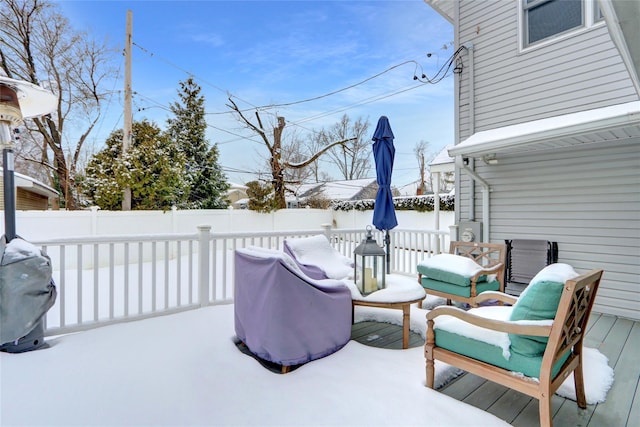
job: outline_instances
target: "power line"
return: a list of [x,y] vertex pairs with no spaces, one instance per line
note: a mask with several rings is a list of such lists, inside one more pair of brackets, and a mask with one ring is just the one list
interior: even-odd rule
[[[257,106],[232,94],[161,56],[154,53],[134,42],[133,45],[151,57],[154,57],[213,88],[252,107],[241,111],[261,110],[274,116],[277,114],[267,111],[274,108],[285,107],[316,101],[354,88],[381,76],[393,70],[408,64],[414,64],[414,74],[413,79],[419,81],[419,85],[406,87],[399,90],[366,98],[353,104],[335,109],[293,122],[289,122],[290,125],[299,127],[310,132],[314,132],[300,124],[338,113],[384,99],[421,87],[426,83],[436,84],[447,76],[455,60],[463,48],[458,48],[438,71],[434,77],[429,78],[425,75],[421,65],[415,60],[409,60],[393,65],[382,71],[346,87],[313,97],[290,102]],[[207,124],[207,126],[239,138],[228,141],[218,142],[218,144],[225,144],[242,140],[248,140],[260,143],[260,141],[214,126]],[[156,104],[156,107],[171,112],[168,107],[137,92],[136,94]],[[224,112],[209,112],[204,115],[233,114],[233,110]],[[419,68],[421,72],[421,77],[416,76]],[[141,108],[137,111],[141,111],[145,108]]]
[[372,76],[353,84],[343,88],[321,95],[297,101],[288,102],[286,103],[272,104],[256,107],[258,109],[267,109],[291,106],[314,101],[328,97],[345,91],[354,88],[374,79],[395,69],[407,64],[412,63],[416,66],[416,70],[419,65],[415,60],[408,60],[392,66]]
[[[457,49],[438,71],[434,77],[430,79],[425,75],[422,66],[415,60],[407,60],[389,67],[382,71],[353,84],[324,94],[296,101],[257,106],[215,85],[161,56],[157,55],[134,42],[133,45],[152,57],[157,57],[162,61],[192,77],[214,88],[229,97],[232,97],[252,107],[250,109],[240,110],[242,112],[256,110],[266,110],[275,108],[286,107],[314,101],[328,97],[345,91],[354,88],[381,76],[393,70],[408,64],[414,64],[414,80],[418,80],[424,83],[429,83],[434,84],[440,82],[448,73],[455,59],[459,54],[463,48]],[[207,112],[206,115],[212,115],[233,114],[232,110],[223,112]],[[421,71],[421,77],[416,76],[419,68]],[[387,95],[392,96],[393,94]]]

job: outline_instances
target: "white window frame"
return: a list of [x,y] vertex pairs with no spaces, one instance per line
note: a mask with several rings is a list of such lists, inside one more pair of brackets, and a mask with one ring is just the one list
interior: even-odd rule
[[[526,52],[540,48],[574,36],[577,34],[590,30],[590,29],[604,24],[604,19],[597,16],[599,6],[597,0],[581,0],[583,4],[583,25],[554,35],[527,45],[525,38],[527,37],[528,29],[526,28],[525,9],[524,5],[527,0],[517,0],[518,8],[518,29],[519,51]],[[563,1],[561,0],[551,0],[554,1]]]

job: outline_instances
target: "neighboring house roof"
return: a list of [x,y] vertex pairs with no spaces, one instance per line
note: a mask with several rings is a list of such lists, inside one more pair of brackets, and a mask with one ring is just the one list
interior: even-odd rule
[[398,193],[399,191],[400,196],[407,196],[407,197],[416,195],[418,187],[420,181],[418,178],[418,180],[411,182],[400,187],[397,187]]
[[439,152],[429,165],[431,173],[445,172],[455,172],[455,163],[454,158],[449,155],[448,150],[454,146],[452,145],[447,145]]
[[[37,180],[26,175],[14,172],[14,179],[16,188],[21,188],[34,193],[51,198],[59,197],[59,194],[56,190]],[[0,171],[0,176],[2,176],[2,171]]]
[[453,157],[458,156],[480,157],[500,153],[509,153],[533,151],[543,149],[568,147],[581,144],[640,137],[640,100],[626,103],[557,116],[503,127],[475,133],[464,141],[448,150],[449,155]]
[[306,184],[299,184],[294,186],[288,185],[287,189],[294,193],[292,196],[290,192],[287,192],[287,198],[305,197],[312,193],[315,190],[319,189],[324,183],[308,183]]
[[297,194],[299,198],[305,198],[315,196],[321,196],[331,200],[357,200],[363,191],[376,184],[376,178],[364,178],[366,179],[334,181],[311,184],[304,184],[300,186]]
[[357,200],[363,191],[371,186],[376,184],[376,179],[366,178],[368,179],[337,181],[327,182],[323,184],[322,191],[326,196],[328,198],[332,200]]
[[229,182],[229,190],[245,190],[245,191],[249,188],[245,185],[232,182]]

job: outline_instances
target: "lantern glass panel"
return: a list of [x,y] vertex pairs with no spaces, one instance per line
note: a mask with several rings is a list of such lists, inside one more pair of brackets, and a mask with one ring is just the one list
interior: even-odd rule
[[367,238],[354,250],[354,281],[362,295],[367,295],[385,287],[385,253],[384,249],[377,245],[376,241],[372,238],[371,232],[368,228]]

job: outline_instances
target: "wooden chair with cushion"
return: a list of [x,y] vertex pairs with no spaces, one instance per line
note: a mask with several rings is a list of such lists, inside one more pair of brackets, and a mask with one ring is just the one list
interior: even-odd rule
[[427,335],[425,349],[427,387],[434,388],[434,361],[438,360],[538,399],[540,426],[552,426],[551,396],[573,371],[577,402],[579,408],[586,408],[582,362],[583,341],[588,320],[602,275],[603,270],[594,270],[578,276],[573,269],[565,264],[552,264],[539,273],[519,298],[496,292],[488,292],[478,297],[478,301],[489,299],[498,299],[513,306],[487,306],[464,311],[454,307],[440,306],[427,313]]
[[475,299],[481,292],[490,291],[504,292],[504,275],[506,263],[506,244],[451,241],[449,254],[439,254],[421,261],[417,266],[418,274],[418,280],[428,294],[442,297],[447,299],[447,304],[451,306],[451,299],[475,306],[477,305]]

